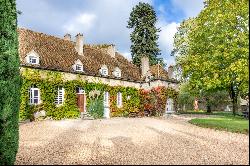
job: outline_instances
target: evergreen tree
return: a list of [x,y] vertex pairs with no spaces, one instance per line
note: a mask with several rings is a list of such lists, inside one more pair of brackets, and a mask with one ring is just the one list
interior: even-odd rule
[[16,4],[15,0],[0,0],[0,165],[10,165],[14,164],[18,147],[19,134],[18,131],[19,108],[20,94],[20,83],[19,62],[18,49],[17,26],[17,17]]
[[159,60],[161,64],[163,64],[163,60],[159,58],[157,58],[157,55],[160,55],[160,48],[159,50],[157,41],[159,37],[159,35],[157,34],[160,30],[155,27],[156,21],[157,21],[156,14],[152,6],[148,5],[150,4],[140,2],[140,3],[133,8],[131,14],[130,12],[130,16],[127,27],[133,29],[133,31],[130,35],[131,43],[132,41],[131,50],[133,63],[139,66],[140,64],[140,60],[142,56],[148,56],[150,61],[150,65],[157,64]]

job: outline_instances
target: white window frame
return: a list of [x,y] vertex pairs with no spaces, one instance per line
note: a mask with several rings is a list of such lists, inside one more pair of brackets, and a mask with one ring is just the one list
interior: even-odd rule
[[117,94],[117,107],[120,108],[122,107],[122,94],[123,93],[119,92]]
[[101,75],[104,76],[108,76],[108,69],[106,65],[105,66],[104,64],[100,70]]
[[83,72],[83,65],[79,64],[76,64],[75,67],[75,71],[78,71]]
[[[33,49],[31,52],[27,54],[26,58],[26,62],[29,64],[37,64],[38,66],[39,62],[39,56]],[[35,60],[35,63],[32,61]]]
[[114,76],[119,78],[120,76],[121,78],[121,70],[118,68],[116,68],[113,72],[113,74]]
[[62,87],[58,87],[57,91],[57,95],[55,99],[55,104],[58,105],[63,105],[64,101],[64,88]]
[[104,95],[104,106],[108,107],[109,105],[109,92],[106,92],[105,90]]
[[[29,64],[38,64],[38,57],[33,56],[29,56]],[[32,61],[35,60],[35,62]]]
[[[29,90],[29,104],[32,105],[36,105],[40,104],[40,92],[39,88],[37,88],[31,87]],[[35,91],[37,91],[37,96],[35,96]],[[35,101],[37,98],[37,103],[35,103]]]

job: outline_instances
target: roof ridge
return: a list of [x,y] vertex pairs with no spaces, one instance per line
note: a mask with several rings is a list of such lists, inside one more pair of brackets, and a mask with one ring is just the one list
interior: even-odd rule
[[31,33],[35,33],[46,37],[51,37],[57,40],[60,40],[69,42],[76,43],[73,41],[69,41],[65,40],[62,38],[48,34],[41,32],[36,31],[26,28],[20,27],[16,28],[19,30],[30,31]]

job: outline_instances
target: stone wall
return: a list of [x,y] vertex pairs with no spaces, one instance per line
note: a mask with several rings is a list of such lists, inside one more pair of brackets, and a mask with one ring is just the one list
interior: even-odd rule
[[[71,73],[62,72],[62,76],[64,81],[67,81],[79,79],[90,82],[108,84],[106,85],[113,86],[118,86],[129,87],[133,87],[139,89],[145,89],[149,90],[155,87],[159,86],[170,87],[178,91],[178,84],[160,80],[157,80],[145,83],[125,81],[126,80],[113,79],[102,77],[94,76],[82,75]],[[41,72],[41,76],[44,80],[46,77],[46,70],[42,70],[45,72]],[[21,74],[25,68],[26,67],[21,67]],[[39,70],[37,69],[32,69],[35,70]]]

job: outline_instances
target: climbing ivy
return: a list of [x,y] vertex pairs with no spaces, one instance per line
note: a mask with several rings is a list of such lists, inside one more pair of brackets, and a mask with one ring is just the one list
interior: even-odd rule
[[[47,71],[35,69],[24,68],[22,75],[23,82],[21,92],[20,119],[22,120],[29,119],[34,120],[34,113],[38,111],[45,110],[46,112],[46,116],[51,117],[54,119],[58,120],[66,118],[76,118],[80,116],[79,110],[77,106],[77,102],[76,87],[82,87],[87,95],[87,110],[94,109],[95,111],[95,117],[98,118],[102,117],[103,113],[103,107],[99,107],[100,103],[103,103],[103,95],[105,91],[110,93],[110,107],[111,117],[127,116],[134,115],[143,115],[145,106],[145,96],[142,95],[143,90],[139,90],[135,88],[130,87],[114,86],[110,86],[106,84],[89,82],[81,80],[80,76],[75,80],[69,80],[67,81],[63,80],[62,73],[53,71]],[[29,96],[28,91],[31,86],[35,86],[40,89],[40,95],[42,102],[38,105],[29,105]],[[54,102],[57,94],[57,87],[64,87],[65,90],[64,101],[63,105],[57,107]],[[175,95],[175,90],[160,88],[163,97],[169,95]],[[122,93],[122,107],[120,108],[117,107],[117,95],[118,91]],[[93,91],[98,91],[99,95],[99,100],[95,100],[89,93]],[[154,94],[155,90],[154,88],[150,93]],[[156,110],[158,107],[153,108]],[[96,110],[93,108],[98,108]]]

